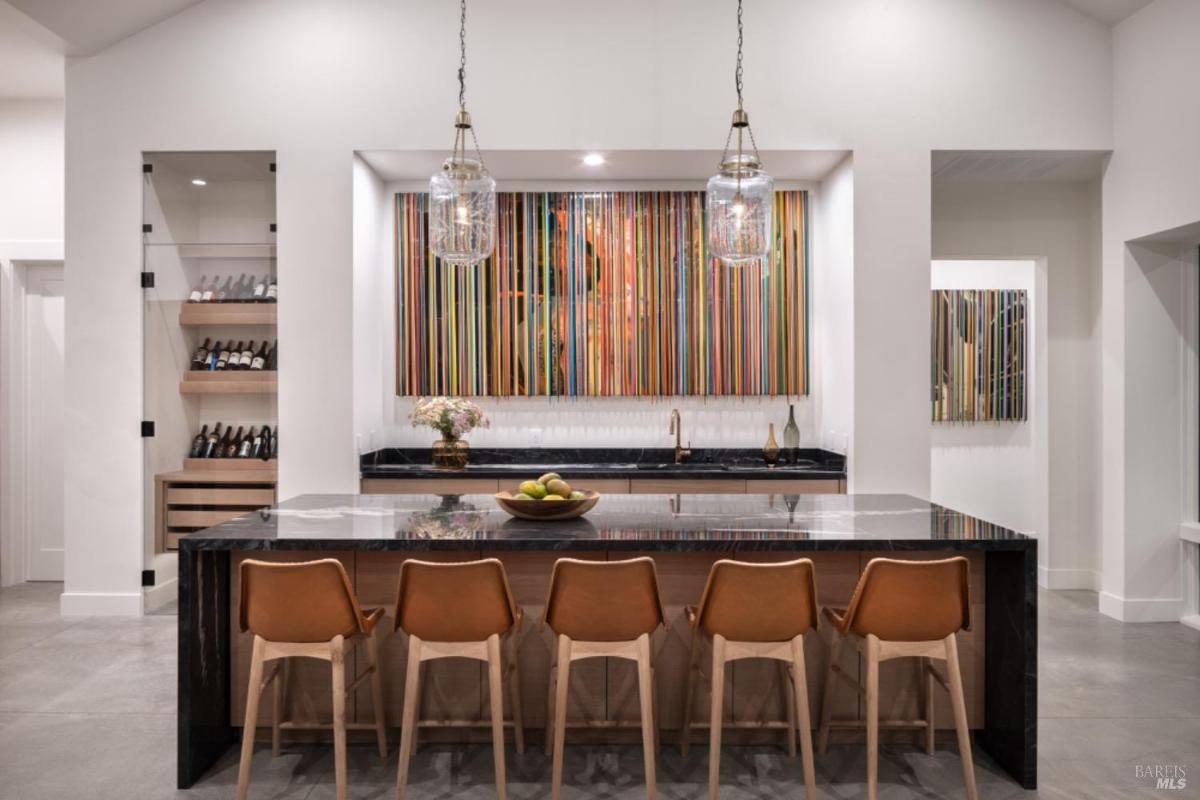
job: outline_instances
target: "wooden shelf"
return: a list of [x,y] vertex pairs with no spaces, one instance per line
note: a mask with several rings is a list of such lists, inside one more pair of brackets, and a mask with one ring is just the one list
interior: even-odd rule
[[277,392],[277,371],[260,371],[238,370],[236,371],[190,371],[180,383],[179,391],[183,394],[272,394]]
[[240,473],[253,472],[269,474],[273,480],[277,470],[277,459],[272,459],[265,461],[260,458],[185,458],[183,471],[170,474],[174,481],[184,481],[188,477],[205,478],[207,474],[215,471],[220,472]]
[[180,308],[179,322],[181,326],[250,325],[273,326],[277,324],[277,303],[183,303]]
[[179,258],[198,259],[276,259],[276,245],[261,243],[259,244],[182,244],[176,245]]

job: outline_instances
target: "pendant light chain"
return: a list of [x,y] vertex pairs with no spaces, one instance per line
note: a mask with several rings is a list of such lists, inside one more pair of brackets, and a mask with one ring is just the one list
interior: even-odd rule
[[742,0],[738,0],[737,15],[737,56],[735,74],[735,84],[737,99],[737,106],[739,110],[743,108],[743,7]]
[[743,86],[743,54],[744,36],[743,13],[743,0],[738,0],[737,11],[737,54],[735,70],[735,88],[737,100],[737,108],[734,117],[740,117],[744,120],[744,124],[735,124],[731,126],[727,137],[722,157],[723,162],[727,159],[734,132],[737,131],[737,155],[741,156],[743,152],[743,127],[749,136],[756,160],[761,160],[756,141],[747,116],[744,113]]
[[[460,61],[457,73],[459,85],[459,93],[458,98],[460,114],[466,114],[465,97],[466,65],[466,0],[460,0]],[[473,124],[464,126],[456,126],[456,133],[453,153],[460,158],[465,158],[467,142],[466,131],[470,132],[471,141],[481,168],[486,169]]]

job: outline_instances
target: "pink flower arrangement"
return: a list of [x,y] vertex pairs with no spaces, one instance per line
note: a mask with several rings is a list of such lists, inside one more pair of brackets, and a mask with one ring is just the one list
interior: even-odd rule
[[444,437],[454,439],[459,438],[477,427],[488,428],[489,422],[482,410],[474,402],[461,398],[434,397],[419,399],[410,415],[413,426],[428,426],[440,432]]

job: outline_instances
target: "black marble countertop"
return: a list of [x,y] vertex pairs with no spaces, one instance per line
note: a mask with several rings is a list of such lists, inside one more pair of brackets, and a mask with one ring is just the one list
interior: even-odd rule
[[800,448],[793,455],[784,451],[780,463],[774,467],[766,466],[760,449],[694,449],[682,464],[674,464],[674,450],[669,448],[472,448],[466,469],[449,471],[432,466],[430,448],[386,448],[362,455],[360,459],[360,475],[365,478],[423,478],[468,477],[535,478],[547,471],[560,472],[566,479],[635,478],[749,479],[764,480],[846,479],[846,463],[843,455],[812,448]]
[[725,495],[607,495],[582,519],[555,522],[519,520],[503,512],[490,495],[303,495],[180,539],[183,550],[456,550],[468,549],[517,550],[618,549],[639,550],[874,550],[1020,550],[1037,547],[1035,538],[907,495]]

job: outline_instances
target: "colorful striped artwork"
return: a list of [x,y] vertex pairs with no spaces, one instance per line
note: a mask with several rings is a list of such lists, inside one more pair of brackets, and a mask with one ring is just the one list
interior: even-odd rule
[[775,197],[775,243],[771,257],[757,264],[730,268],[706,256],[704,241],[704,196],[701,191],[498,193],[497,242],[494,256],[475,268],[443,265],[428,251],[427,194],[401,193],[395,197],[397,395],[537,396],[800,395],[808,392],[808,197],[804,191],[781,191]]
[[1025,290],[933,290],[932,295],[932,420],[938,422],[1022,421],[1027,420],[1027,304]]

